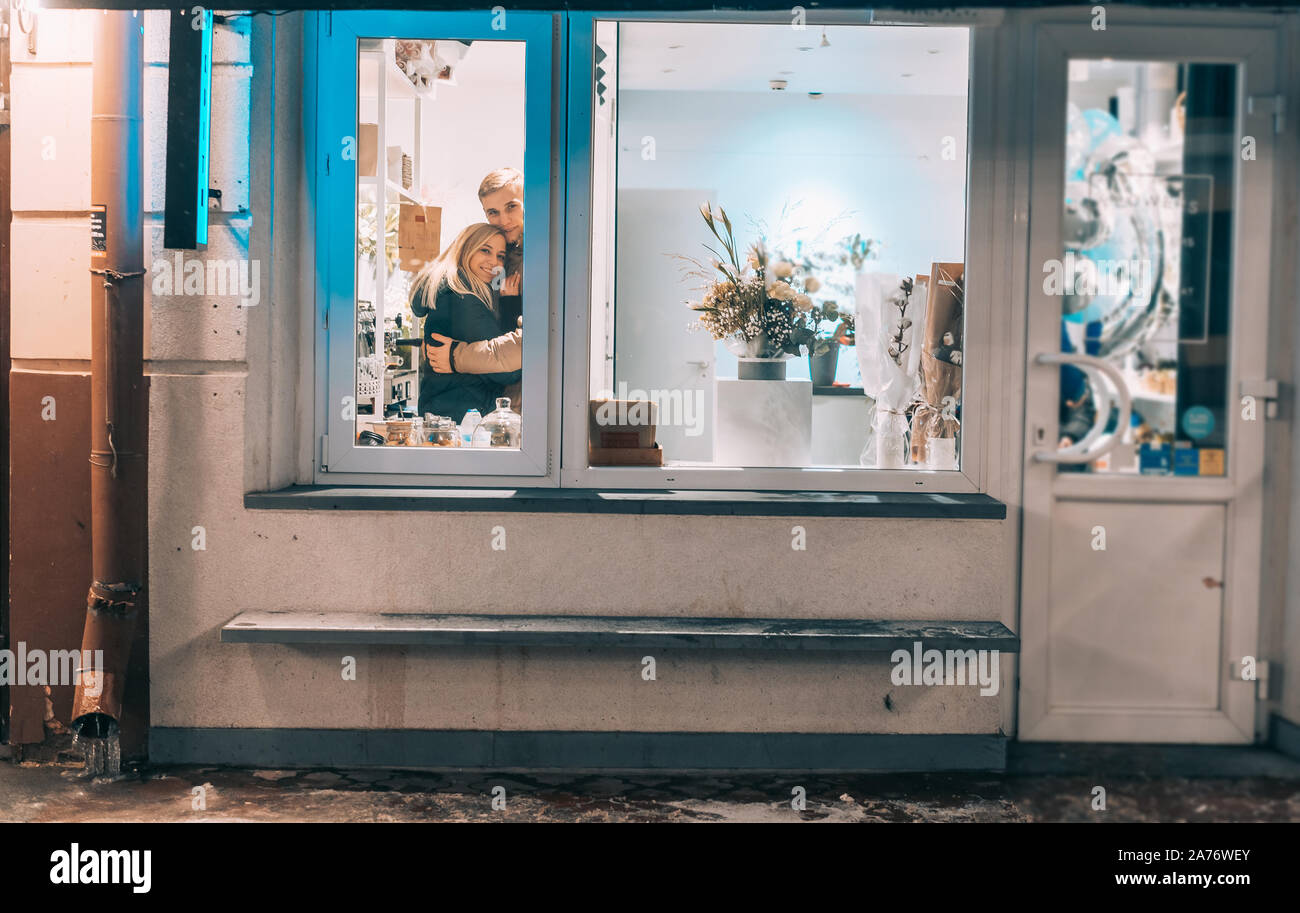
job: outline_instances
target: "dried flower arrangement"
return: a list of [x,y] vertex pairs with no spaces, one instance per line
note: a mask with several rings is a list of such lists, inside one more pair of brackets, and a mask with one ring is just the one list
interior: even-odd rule
[[686,265],[686,275],[703,280],[701,301],[686,304],[700,315],[692,327],[707,330],[715,339],[724,341],[736,355],[757,358],[780,358],[800,355],[802,348],[813,344],[818,332],[807,315],[815,309],[810,294],[820,287],[818,280],[790,260],[771,257],[762,238],[751,246],[743,265],[730,219],[721,206],[716,216],[706,201],[699,208],[704,221],[722,248],[722,253],[706,245],[713,257],[707,264],[695,258],[678,256]]

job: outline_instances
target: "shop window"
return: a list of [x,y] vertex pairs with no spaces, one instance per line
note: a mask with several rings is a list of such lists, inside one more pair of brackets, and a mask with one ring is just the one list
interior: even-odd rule
[[318,235],[328,254],[327,300],[329,365],[326,436],[321,462],[330,472],[395,473],[456,477],[545,476],[550,445],[547,416],[548,334],[551,287],[550,244],[552,15],[486,11],[454,14],[336,13],[323,18],[318,144],[329,162],[319,192],[328,220]]
[[981,366],[967,351],[967,254],[971,30],[965,28],[792,24],[772,14],[728,14],[723,22],[609,19],[586,13],[530,13],[339,12],[316,16],[313,154],[320,364],[318,480],[479,486],[978,491],[978,405],[965,396]]
[[619,484],[866,488],[878,485],[881,474],[863,469],[902,471],[934,483],[963,469],[963,376],[971,364],[964,347],[967,198],[967,141],[970,32],[966,29],[741,22],[596,21],[592,32],[590,333],[585,384],[589,393],[586,467],[618,467]]

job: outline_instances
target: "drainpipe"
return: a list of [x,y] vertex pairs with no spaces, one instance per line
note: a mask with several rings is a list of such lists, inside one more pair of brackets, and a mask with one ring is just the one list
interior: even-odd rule
[[79,740],[115,736],[121,715],[127,664],[145,579],[147,395],[143,374],[142,55],[142,19],[125,12],[110,11],[92,17],[95,24],[91,132],[91,301],[92,322],[91,451],[92,580],[81,652],[83,672],[75,694],[72,723]]

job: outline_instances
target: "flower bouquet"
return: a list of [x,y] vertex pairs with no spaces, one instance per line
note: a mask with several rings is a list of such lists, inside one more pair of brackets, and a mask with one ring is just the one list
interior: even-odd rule
[[913,461],[934,469],[954,470],[958,468],[957,445],[960,429],[959,411],[962,392],[962,350],[964,299],[964,265],[960,263],[934,263],[929,281],[928,307],[925,316],[923,332],[918,337],[921,353],[919,380],[911,432],[911,453]]
[[703,296],[699,302],[688,302],[688,306],[699,314],[695,327],[709,331],[715,340],[721,340],[738,358],[738,376],[742,379],[785,379],[785,360],[798,355],[815,342],[816,332],[805,316],[814,308],[810,293],[819,287],[816,278],[803,272],[789,260],[771,258],[762,239],[751,246],[743,264],[731,222],[720,206],[716,217],[707,202],[700,206],[701,216],[723,250],[705,247],[713,256],[707,264],[695,258],[681,257],[688,265],[687,275],[703,279]]
[[867,394],[875,399],[873,429],[874,454],[863,451],[862,463],[880,468],[901,468],[906,462],[907,412],[914,398],[919,364],[923,301],[922,296],[914,294],[914,284],[912,278],[883,274],[861,274],[859,286],[859,313],[874,317],[874,327],[863,327],[858,349]]

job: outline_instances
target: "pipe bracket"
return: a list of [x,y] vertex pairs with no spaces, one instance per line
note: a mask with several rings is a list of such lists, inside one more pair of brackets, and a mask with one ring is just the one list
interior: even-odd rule
[[142,588],[139,584],[125,582],[107,583],[95,580],[89,589],[87,603],[88,612],[95,614],[110,614],[120,616],[126,616],[134,612],[137,606],[137,597]]

